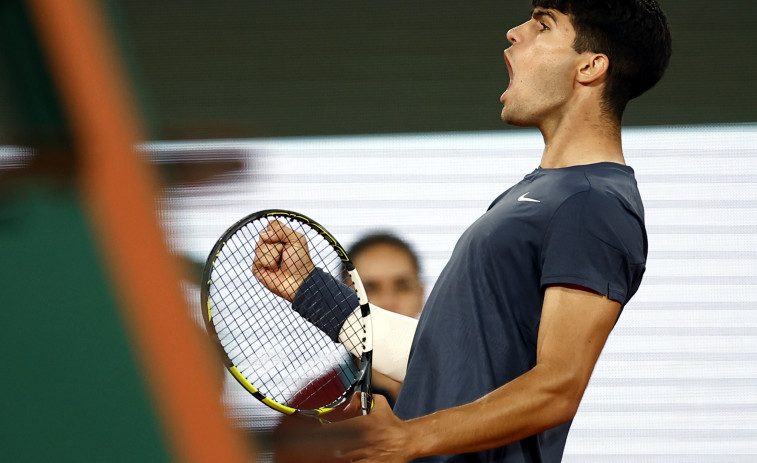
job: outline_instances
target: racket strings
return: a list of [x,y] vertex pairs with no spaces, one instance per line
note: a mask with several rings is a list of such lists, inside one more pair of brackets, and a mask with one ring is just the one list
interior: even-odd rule
[[[257,338],[247,335],[252,331],[263,334],[273,332],[277,319],[258,318],[259,325],[251,324],[252,320],[244,310],[230,310],[226,313],[221,312],[220,305],[216,305],[217,313],[215,319],[226,329],[217,330],[228,336],[220,340],[227,350],[232,361],[235,365],[244,365],[246,360],[251,360],[246,357],[245,353],[257,348],[253,343],[256,339],[265,343],[265,338]],[[234,276],[234,278],[216,279],[212,283],[219,286],[221,292],[227,294],[223,301],[229,304],[223,307],[231,308],[238,303],[242,307],[250,307],[259,302],[254,296],[261,294],[254,291],[251,280],[230,273],[226,276]],[[226,255],[232,268],[239,269],[246,267],[248,262],[244,257],[255,251],[249,244],[254,236],[247,227],[239,230],[232,240],[229,240],[227,249],[233,250]],[[258,384],[265,385],[277,385],[276,378],[287,373],[286,369],[278,367],[278,357],[277,352],[268,350],[261,353],[259,357],[252,362],[256,368],[258,363],[272,363],[273,367],[268,369],[262,375]],[[268,391],[274,395],[282,395],[290,392],[276,388],[272,388]],[[240,249],[234,250],[238,244]]]
[[[217,275],[225,275],[225,279],[213,278],[213,284],[218,286],[229,295],[223,299],[224,305],[216,304],[216,311],[214,315],[217,331],[228,336],[220,340],[224,345],[233,363],[241,368],[247,363],[251,363],[256,370],[261,372],[260,377],[255,379],[259,389],[265,389],[266,395],[282,396],[291,395],[291,388],[280,388],[281,382],[276,379],[287,374],[287,369],[281,367],[282,361],[286,359],[286,354],[272,349],[260,350],[259,344],[267,342],[269,333],[275,332],[278,324],[286,321],[280,316],[286,313],[278,310],[275,317],[269,318],[260,317],[256,319],[244,310],[233,310],[237,303],[241,308],[254,306],[261,303],[270,304],[271,300],[259,291],[255,291],[254,282],[245,275],[240,277],[239,270],[249,268],[247,256],[255,252],[250,244],[257,235],[257,231],[250,231],[248,227],[244,227],[228,240],[224,252],[216,262],[217,267],[227,264],[232,269],[220,267]],[[255,357],[248,357],[247,353],[254,350],[260,353]],[[264,370],[260,365],[268,365]],[[222,308],[231,310],[223,311]]]
[[[350,390],[358,371],[356,363],[343,346],[335,343],[320,330],[296,313],[289,302],[266,289],[252,274],[254,247],[261,233],[268,225],[268,220],[257,220],[244,226],[226,240],[217,257],[211,275],[208,295],[212,316],[211,320],[230,361],[237,367],[242,375],[263,394],[276,402],[301,409],[317,408],[341,399]],[[342,260],[323,236],[294,220],[284,224],[306,237],[312,261],[319,268],[335,278],[343,279]],[[330,292],[317,294],[335,304],[344,304],[345,294]]]
[[[343,345],[356,356],[347,356],[345,360],[327,374],[313,381],[300,393],[292,404],[295,408],[311,408],[312,404],[327,397],[334,397],[328,402],[334,402],[343,397],[350,392],[358,377],[359,371],[359,356],[362,351],[363,345],[359,334],[365,332],[365,328],[360,320],[353,321],[349,319],[346,323],[335,310],[322,313],[321,317],[311,320],[316,326],[329,326],[335,324],[342,324],[342,330],[346,329],[349,334],[348,342]],[[349,295],[331,285],[321,284],[314,286],[315,296],[322,300],[332,301],[333,306],[342,306],[349,302]],[[354,285],[348,273],[342,269],[340,273],[344,284],[354,292]],[[317,274],[317,279],[334,278],[331,274]],[[341,260],[332,251],[328,254],[338,260],[338,266],[341,266]]]
[[348,350],[358,357],[365,350],[366,332],[366,327],[361,316],[350,316],[345,322],[342,327],[340,339],[347,350]]
[[[331,326],[335,324],[341,325],[344,321],[336,308],[349,303],[349,293],[342,291],[345,289],[326,284],[325,279],[330,278],[339,278],[350,291],[354,291],[354,285],[343,265],[341,257],[334,251],[331,245],[325,241],[309,241],[310,253],[314,261],[323,262],[317,266],[323,270],[331,270],[325,273],[315,273],[314,277],[321,279],[321,284],[309,287],[320,301],[329,301],[334,310],[321,312],[321,316],[310,321],[317,326]],[[359,369],[359,362],[357,358],[347,355],[338,366],[325,375],[311,382],[300,392],[291,404],[297,408],[309,408],[316,401],[331,397],[330,402],[336,401],[350,391],[352,385],[356,381]],[[349,325],[350,332],[356,331],[354,323]],[[346,346],[350,350],[356,346]],[[304,233],[300,226],[299,232]],[[356,338],[351,335],[351,340]]]

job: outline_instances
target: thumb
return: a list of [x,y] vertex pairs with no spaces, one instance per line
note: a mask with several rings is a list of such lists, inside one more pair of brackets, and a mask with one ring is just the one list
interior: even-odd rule
[[394,412],[386,397],[384,395],[374,394],[373,397],[373,403],[369,415],[373,415],[384,416],[394,415]]
[[352,417],[357,416],[361,414],[361,399],[360,392],[354,392],[352,395],[348,404],[344,409],[345,415]]
[[372,410],[391,409],[391,408],[388,401],[384,395],[374,394],[373,397],[374,404]]

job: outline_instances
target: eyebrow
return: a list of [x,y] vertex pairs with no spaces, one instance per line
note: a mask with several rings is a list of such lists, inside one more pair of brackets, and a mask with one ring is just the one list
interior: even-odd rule
[[553,22],[554,22],[557,26],[558,22],[556,18],[549,10],[535,9],[534,9],[531,14],[532,18],[536,20],[537,20],[545,16],[551,18]]

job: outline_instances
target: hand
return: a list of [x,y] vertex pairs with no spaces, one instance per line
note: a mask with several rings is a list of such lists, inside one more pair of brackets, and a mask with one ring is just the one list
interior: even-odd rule
[[255,248],[255,257],[253,263],[253,273],[258,280],[272,292],[291,302],[294,298],[299,288],[306,278],[315,268],[310,257],[306,239],[304,235],[291,229],[278,221],[272,221],[260,235]]
[[[374,406],[368,415],[356,417],[330,426],[352,430],[357,432],[356,438],[343,445],[338,453],[339,457],[354,463],[405,463],[413,458],[410,446],[412,439],[408,424],[394,414],[385,397],[378,395],[374,395]],[[360,394],[356,393],[345,410],[346,414],[360,414]]]

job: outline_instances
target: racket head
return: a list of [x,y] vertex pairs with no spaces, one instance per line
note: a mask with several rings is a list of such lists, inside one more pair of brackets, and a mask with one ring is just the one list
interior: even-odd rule
[[[358,389],[370,401],[370,378],[372,351],[370,313],[367,298],[358,274],[344,249],[329,232],[314,220],[293,211],[271,209],[250,214],[231,226],[218,240],[211,250],[204,268],[201,289],[203,316],[208,334],[220,350],[225,366],[239,383],[257,399],[279,412],[319,417],[341,405]],[[317,268],[355,290],[360,302],[360,321],[351,325],[356,332],[349,337],[362,341],[351,343],[352,355],[342,343],[335,342],[294,310],[291,303],[268,290],[252,273],[256,245],[260,234],[273,221],[277,221],[305,237],[311,259]]]

